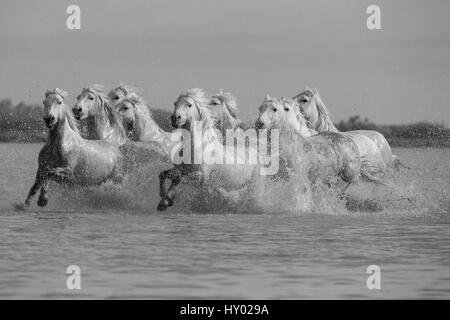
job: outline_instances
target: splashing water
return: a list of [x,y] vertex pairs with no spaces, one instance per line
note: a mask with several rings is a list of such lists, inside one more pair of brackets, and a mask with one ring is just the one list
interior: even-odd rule
[[[395,150],[408,168],[403,168],[387,182],[387,186],[359,183],[348,188],[348,198],[336,197],[341,186],[310,191],[301,174],[285,182],[269,182],[242,193],[231,193],[226,198],[213,191],[207,192],[187,183],[180,187],[173,207],[163,214],[156,212],[159,194],[157,177],[160,171],[171,167],[156,160],[133,171],[121,184],[108,183],[86,189],[62,187],[52,183],[48,208],[39,208],[34,202],[28,211],[18,212],[13,209],[13,203],[22,203],[34,179],[40,145],[22,144],[0,144],[0,249],[3,259],[0,265],[0,297],[61,298],[235,298],[436,298],[449,297],[450,261],[448,257],[450,212],[450,149],[399,149]],[[82,292],[69,292],[65,286],[65,268],[71,264],[80,265],[83,276]],[[382,271],[382,291],[366,289],[366,266],[378,264]]]
[[[337,196],[343,185],[332,188],[327,187],[311,190],[305,175],[292,177],[287,181],[267,181],[257,184],[256,189],[243,192],[231,192],[226,197],[213,191],[201,190],[198,183],[190,181],[181,185],[178,189],[174,207],[169,210],[178,213],[259,213],[320,214],[347,214],[364,213],[418,215],[426,213],[444,213],[449,211],[450,203],[449,193],[450,187],[448,170],[441,163],[448,165],[448,150],[421,149],[415,151],[421,158],[412,159],[410,151],[405,150],[404,162],[408,164],[397,171],[392,171],[383,185],[359,182],[351,186],[347,191],[347,198],[343,199]],[[82,188],[68,188],[53,184],[51,188],[50,210],[82,210],[87,211],[104,210],[114,210],[132,212],[154,212],[159,199],[158,174],[171,166],[158,160],[132,170],[121,184],[108,182],[98,187]],[[422,164],[429,167],[418,167]],[[434,159],[428,162],[428,158]]]

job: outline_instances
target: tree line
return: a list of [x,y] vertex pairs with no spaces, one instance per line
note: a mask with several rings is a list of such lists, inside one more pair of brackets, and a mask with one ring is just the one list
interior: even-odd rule
[[[398,125],[378,125],[368,120],[367,118],[363,119],[359,115],[355,115],[346,120],[336,123],[336,127],[341,131],[357,130],[361,129],[368,130],[376,130],[383,134],[392,146],[413,147],[423,146],[436,147],[450,147],[450,129],[443,124],[426,122],[419,122],[410,124]],[[23,101],[14,106],[10,99],[4,99],[0,101],[0,142],[45,142],[47,138],[47,130],[42,120],[42,106],[35,104],[25,104]],[[170,120],[170,112],[158,109],[153,111],[154,118],[161,128],[167,131],[171,131]],[[247,126],[251,126],[250,122]]]

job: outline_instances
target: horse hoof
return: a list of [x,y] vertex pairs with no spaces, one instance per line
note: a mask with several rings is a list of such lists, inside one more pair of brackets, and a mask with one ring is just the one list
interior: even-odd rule
[[158,212],[159,211],[163,211],[167,210],[167,209],[169,206],[169,202],[165,199],[164,199],[160,201],[157,207]]
[[48,203],[48,199],[46,198],[41,198],[41,196],[38,200],[37,204],[39,205],[37,206],[43,207],[47,205]]

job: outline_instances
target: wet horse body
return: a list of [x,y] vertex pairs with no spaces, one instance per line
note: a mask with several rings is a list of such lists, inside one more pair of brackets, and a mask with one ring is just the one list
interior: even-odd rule
[[[191,136],[190,145],[192,151],[189,163],[183,162],[174,165],[172,169],[164,171],[159,175],[160,183],[160,192],[161,200],[158,206],[158,211],[163,211],[172,206],[176,188],[181,182],[181,180],[187,178],[193,180],[199,181],[202,188],[210,189],[212,187],[226,197],[231,192],[246,191],[255,182],[259,165],[246,162],[245,159],[228,159],[228,153],[222,153],[223,149],[222,139],[221,135],[216,126],[216,122],[209,106],[209,99],[201,89],[191,89],[182,93],[174,104],[174,112],[172,116],[172,125],[176,128],[188,130]],[[215,159],[224,159],[222,163],[208,163],[203,161],[200,163],[195,163],[195,154],[203,154],[204,148],[212,148],[215,152]],[[196,121],[201,124],[200,132],[196,132],[195,127]],[[167,189],[165,180],[171,180],[171,185]],[[236,154],[238,155],[247,154],[238,152]]]
[[[361,157],[362,164],[368,174],[375,180],[377,175],[383,174],[387,169],[391,167],[394,160],[390,146],[384,136],[379,132],[372,130],[354,130],[341,133],[351,138],[358,147]],[[339,133],[339,130],[335,127],[330,118],[328,111],[320,97],[317,90],[307,88],[302,92],[293,98],[298,102],[300,110],[307,120],[312,128],[320,133],[325,132],[335,132]]]
[[51,180],[65,184],[87,186],[100,184],[111,179],[118,181],[122,179],[124,171],[124,160],[118,146],[104,141],[82,139],[78,130],[77,123],[68,107],[63,103],[66,93],[58,88],[52,91],[47,91],[44,106],[46,115],[45,120],[49,129],[49,137],[47,142],[40,151],[38,159],[38,168],[35,181],[24,204],[29,207],[32,197],[41,189],[38,205],[45,206],[48,202],[48,185]]
[[272,98],[268,95],[260,108],[259,117],[257,121],[257,126],[269,129],[276,129],[280,130],[280,158],[284,164],[281,172],[285,172],[289,169],[294,169],[303,168],[306,172],[310,180],[313,185],[324,184],[330,184],[336,181],[340,178],[349,185],[358,180],[361,173],[361,163],[358,149],[354,142],[349,138],[339,133],[324,133],[315,135],[309,130],[303,117],[298,111],[298,105],[294,100],[287,98]]

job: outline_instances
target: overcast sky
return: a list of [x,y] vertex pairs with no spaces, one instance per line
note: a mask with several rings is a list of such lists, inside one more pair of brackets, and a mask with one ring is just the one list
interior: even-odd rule
[[[307,86],[317,87],[336,122],[357,113],[378,123],[392,124],[426,120],[450,123],[450,0],[425,1],[333,0],[321,1],[281,0],[164,0],[72,1],[56,0],[47,1],[0,0],[0,98],[12,98],[13,102],[41,102],[46,88],[60,87],[69,91],[69,105],[73,104],[81,88],[93,83],[102,83],[109,89],[121,82],[139,85],[152,107],[171,110],[173,102],[181,90],[193,87],[201,87],[211,94],[222,88],[235,94],[238,98],[241,119],[255,118],[258,106],[266,94],[293,96]],[[371,3],[381,6],[381,30],[368,30],[366,26],[366,9]],[[66,25],[66,9],[71,3],[81,7],[81,30],[67,30]]]

